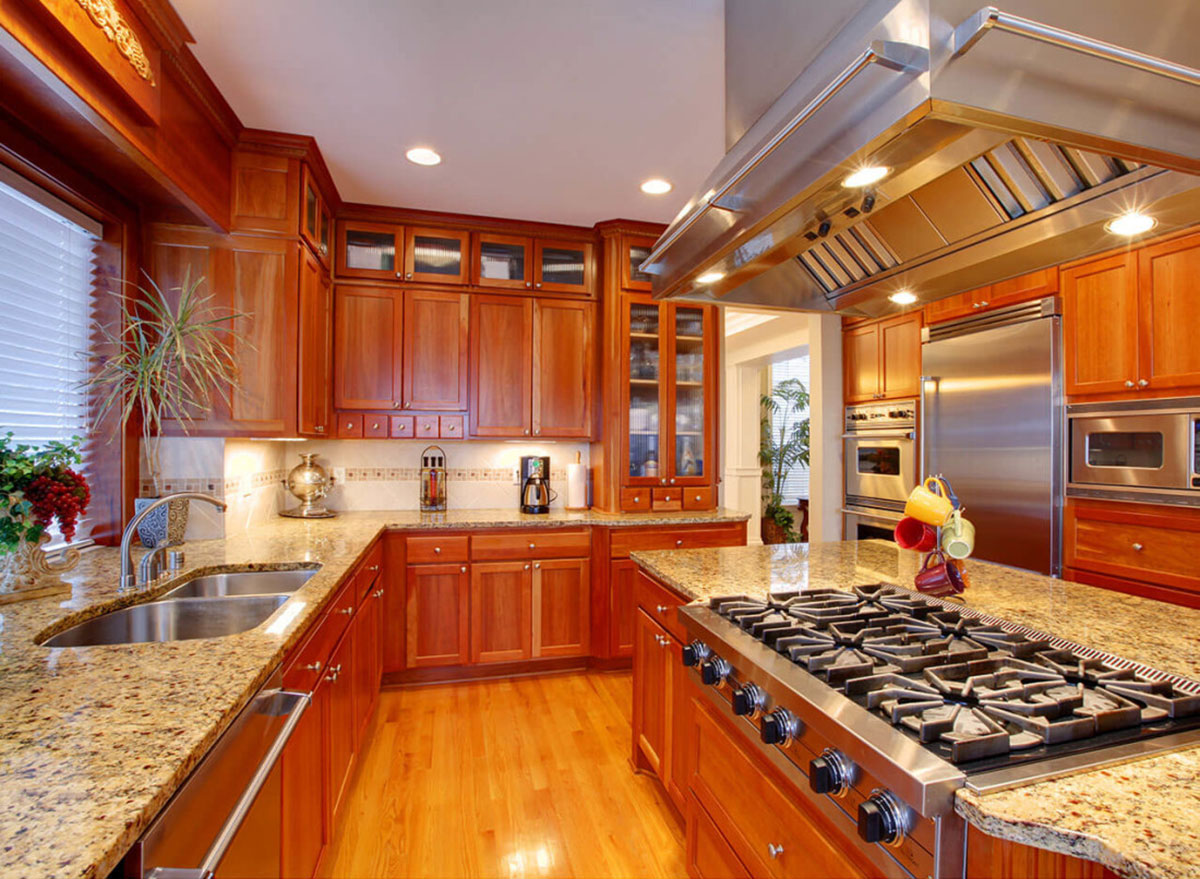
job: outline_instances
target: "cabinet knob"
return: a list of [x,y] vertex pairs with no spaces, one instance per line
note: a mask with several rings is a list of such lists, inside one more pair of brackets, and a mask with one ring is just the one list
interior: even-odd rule
[[403,279],[404,275],[404,273],[400,271],[395,272],[397,278],[399,278]]
[[455,424],[449,424],[447,427],[448,432],[452,433],[456,431],[457,429],[457,425]]
[[523,430],[523,434],[525,435],[529,435],[530,432],[528,428],[527,428]]
[[699,503],[701,500],[702,496],[700,494],[696,494],[694,498],[695,502]]
[[1143,550],[1144,548],[1143,544],[1139,543],[1140,542],[1136,542],[1132,544],[1132,550],[1139,552]]
[[433,550],[435,554],[440,554],[442,550],[440,546],[435,546]]
[[529,563],[525,563],[523,567],[524,570],[530,570],[531,566]]
[[379,424],[380,423],[376,422],[372,424],[372,430],[378,430],[379,428]]
[[313,662],[302,666],[302,670],[306,670],[319,672],[322,667],[322,661],[315,661]]
[[534,432],[535,435],[540,435],[541,431],[541,429],[540,428],[536,428]]
[[1149,381],[1143,378],[1138,380],[1137,384],[1139,388],[1144,388],[1149,385]]
[[315,432],[321,433],[325,432],[325,428],[326,429],[324,425],[319,425],[315,426]]
[[669,481],[670,484],[675,484],[675,479],[673,478],[672,477]]
[[342,614],[347,615],[352,615],[354,610],[352,606],[347,606],[349,607],[341,608],[336,612]]
[[666,478],[664,477],[662,478],[660,478],[660,484],[666,484]]
[[669,606],[664,605],[656,605],[656,611],[661,614],[665,613],[669,610]]
[[535,284],[535,288],[539,289],[542,287],[542,283],[540,282],[536,282]]
[[531,288],[532,286],[532,282],[526,281],[525,283],[525,287],[527,288]]
[[664,500],[665,502],[669,502],[671,501],[671,497],[669,494],[664,496]]
[[413,275],[412,276],[412,272],[408,272],[404,275],[407,280],[411,280]]
[[977,302],[972,304],[972,308],[976,309],[980,307],[980,303]]
[[776,859],[783,854],[784,850],[783,846],[770,843],[767,844],[768,853],[772,859]]
[[634,496],[633,501],[635,504],[640,503],[640,496]]
[[990,303],[986,300],[982,300],[984,301],[980,302],[980,307],[987,307]]
[[534,550],[536,547],[535,543],[531,542],[530,542],[528,546],[529,550]]
[[465,573],[467,572],[467,568],[465,565],[460,567],[460,571],[461,573]]
[[376,572],[380,570],[380,565],[373,565],[368,567],[368,570]]
[[392,405],[393,405],[393,409],[398,409],[402,408],[402,403],[399,401],[394,401]]
[[534,563],[533,567],[535,568],[533,569],[540,569],[541,567],[541,563]]
[[376,598],[380,598],[384,596],[385,592],[384,588],[379,588],[381,589],[376,590],[374,594]]
[[675,542],[676,547],[681,547],[683,543],[683,539],[677,539]]
[[1126,388],[1132,388],[1135,386],[1133,381],[1131,380],[1125,380],[1124,384]]

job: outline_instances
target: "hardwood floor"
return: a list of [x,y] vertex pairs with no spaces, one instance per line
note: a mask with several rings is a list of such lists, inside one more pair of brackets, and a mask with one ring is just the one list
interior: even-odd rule
[[570,674],[385,690],[335,836],[323,862],[323,875],[345,879],[378,877],[685,877],[682,829],[660,787],[649,777],[633,774],[629,762],[631,678],[628,673],[579,672]]

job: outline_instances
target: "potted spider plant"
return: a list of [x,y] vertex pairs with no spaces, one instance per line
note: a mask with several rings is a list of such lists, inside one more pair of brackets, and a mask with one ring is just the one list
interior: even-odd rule
[[[771,394],[761,396],[761,438],[759,456],[760,463],[764,468],[764,507],[762,513],[762,538],[765,543],[784,543],[797,542],[801,539],[795,530],[794,511],[786,506],[782,493],[788,476],[793,467],[809,465],[809,417],[796,414],[808,411],[809,395],[803,383],[796,379],[788,379],[778,384]],[[772,427],[775,417],[780,416],[777,428]]]
[[[216,309],[211,295],[202,294],[203,276],[192,280],[189,272],[178,287],[170,288],[170,296],[147,275],[148,286],[132,285],[132,295],[119,293],[119,314],[112,324],[96,323],[102,354],[89,355],[98,361],[86,386],[98,395],[96,423],[116,412],[118,431],[123,433],[130,419],[138,415],[145,466],[153,487],[153,496],[135,499],[135,509],[140,510],[162,495],[161,438],[164,423],[171,420],[187,435],[190,422],[212,411],[214,392],[228,405],[239,380],[232,344],[247,344],[231,325],[245,314]],[[174,544],[182,542],[187,519],[188,502],[174,501],[144,519],[138,531],[143,543],[150,548],[165,539]]]

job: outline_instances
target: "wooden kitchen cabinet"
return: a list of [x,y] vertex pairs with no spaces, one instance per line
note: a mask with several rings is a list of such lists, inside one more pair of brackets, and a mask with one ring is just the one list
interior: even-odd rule
[[455,564],[408,565],[406,585],[406,666],[410,668],[467,664],[469,657],[469,601],[470,579],[468,566]]
[[309,436],[330,436],[334,435],[329,380],[332,362],[332,332],[333,306],[331,281],[314,256],[305,249],[301,249],[298,314],[298,434]]
[[591,585],[590,563],[587,558],[545,559],[534,562],[532,587],[533,623],[533,657],[545,657],[587,656],[589,650],[589,636]]
[[967,854],[965,875],[970,879],[1029,879],[1033,877],[1053,877],[1057,879],[1117,879],[1117,875],[1099,863],[992,837],[970,824],[966,825]]
[[403,305],[401,290],[386,287],[337,285],[334,298],[334,406],[339,409],[377,410],[399,408],[402,397]]
[[329,795],[331,814],[336,815],[340,810],[342,799],[346,792],[354,757],[357,729],[357,720],[355,709],[355,641],[352,627],[342,639],[329,661],[326,678],[329,688],[329,701],[327,747]]
[[381,613],[382,605],[376,593],[378,578],[372,578],[369,590],[363,597],[352,627],[353,651],[354,730],[355,752],[360,749],[376,704],[380,685],[381,647],[380,639]]
[[471,565],[470,616],[470,661],[474,663],[507,662],[526,660],[532,656],[532,600],[533,578],[531,561],[478,562]]
[[689,876],[695,879],[751,879],[751,873],[746,869],[707,813],[694,796],[688,796],[685,813],[686,829],[686,866]]
[[843,331],[844,399],[846,403],[913,397],[919,393],[922,312],[915,311],[904,314],[850,327]]
[[471,435],[483,437],[518,437],[530,435],[532,412],[532,325],[533,303],[529,298],[476,295],[471,297],[471,345],[470,368],[472,392],[471,417]]
[[644,766],[664,780],[667,773],[670,740],[669,719],[670,694],[672,673],[669,663],[672,655],[669,649],[672,639],[665,629],[639,609],[634,611],[633,707],[632,728],[635,751],[634,759],[635,765]]
[[1139,365],[1139,322],[1137,253],[1128,252],[1069,267],[1061,272],[1065,374],[1065,391],[1067,395],[1081,395],[1136,391]]
[[281,757],[282,789],[281,833],[282,839],[282,876],[287,877],[312,877],[331,835],[330,799],[328,792],[328,756],[327,749],[331,684],[322,677],[312,692],[310,703],[288,742]]
[[408,290],[404,293],[402,405],[404,409],[461,411],[467,408],[469,299],[466,294],[438,291]]
[[620,275],[622,289],[649,292],[652,288],[652,276],[640,270],[639,266],[651,253],[656,239],[648,236],[622,236],[620,248]]
[[851,403],[877,399],[880,387],[879,336],[879,325],[874,323],[856,326],[843,332],[844,402]]
[[517,290],[533,290],[533,238],[485,232],[475,235],[472,247],[472,261],[474,272],[474,282],[477,286]]
[[540,299],[533,302],[532,355],[532,427],[534,436],[550,436],[558,438],[588,438],[592,433],[593,358],[589,355],[593,348],[594,309],[590,303],[566,300],[550,300]]
[[1059,289],[1059,272],[1057,266],[1044,269],[931,302],[923,307],[923,321],[927,326],[1037,299],[1057,293]]
[[534,291],[546,293],[550,292],[584,294],[592,289],[593,259],[592,245],[584,241],[534,239]]
[[405,238],[404,263],[404,281],[461,285],[467,283],[469,273],[470,231],[458,229],[405,227]]
[[635,583],[640,569],[636,562],[626,558],[610,561],[610,654],[615,657],[633,655],[636,635],[634,618],[635,610]]
[[1191,388],[1200,387],[1200,348],[1195,333],[1200,324],[1200,234],[1183,237],[1142,248],[1138,254],[1138,272],[1139,386],[1151,390]]
[[332,213],[327,201],[316,182],[309,166],[305,164],[302,169],[300,228],[300,237],[311,249],[324,266],[328,266],[332,229]]
[[402,277],[404,261],[404,227],[399,225],[350,220],[343,220],[338,222],[336,272],[339,277],[358,278],[381,281],[396,281]]

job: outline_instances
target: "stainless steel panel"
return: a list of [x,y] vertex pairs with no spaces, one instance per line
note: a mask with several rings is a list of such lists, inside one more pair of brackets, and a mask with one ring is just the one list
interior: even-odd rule
[[922,372],[927,375],[923,473],[948,476],[976,530],[975,557],[1048,574],[1059,573],[1061,497],[1061,399],[1057,375],[1059,340],[1058,318],[1047,317],[927,343],[922,346]]
[[[916,444],[911,431],[897,432],[864,432],[844,437],[844,485],[846,495],[877,501],[903,503],[915,486],[917,478]],[[885,472],[873,472],[871,464],[877,464]],[[860,456],[866,459],[865,467],[860,465]],[[893,462],[897,465],[892,469]]]
[[[1075,485],[1106,485],[1135,488],[1187,489],[1191,487],[1192,455],[1192,418],[1187,413],[1161,414],[1120,413],[1106,416],[1072,415],[1069,419],[1071,449],[1070,468],[1070,484]],[[1161,436],[1161,459],[1156,466],[1126,466],[1089,463],[1089,450],[1101,434],[1146,433]]]
[[883,539],[894,542],[893,532],[903,513],[896,511],[870,508],[851,504],[848,498],[846,507],[842,509],[843,519],[843,540]]

